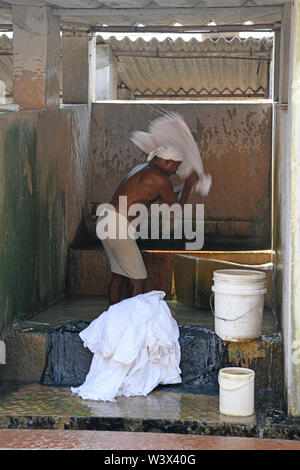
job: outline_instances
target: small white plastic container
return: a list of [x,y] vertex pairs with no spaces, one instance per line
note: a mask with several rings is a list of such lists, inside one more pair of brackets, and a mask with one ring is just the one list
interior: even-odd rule
[[219,410],[223,415],[240,417],[244,417],[253,415],[255,411],[255,391],[254,387],[255,375],[254,371],[250,369],[237,367],[231,367],[227,368],[224,368],[219,371],[218,379],[220,388],[219,395]]

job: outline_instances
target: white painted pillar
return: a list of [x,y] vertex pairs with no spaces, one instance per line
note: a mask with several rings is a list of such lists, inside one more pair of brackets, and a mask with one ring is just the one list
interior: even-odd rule
[[291,18],[291,8],[290,4],[285,4],[283,7],[281,26],[280,51],[279,79],[279,103],[288,103],[289,83],[289,73],[290,50]]
[[96,57],[96,39],[95,34],[80,33],[73,35],[66,31],[62,38],[62,51],[63,56],[62,60],[63,86],[63,103],[70,104],[90,103],[95,101],[95,79]]
[[60,17],[51,15],[51,9],[47,7],[17,6],[13,5],[13,80],[13,85],[14,103],[19,104],[21,109],[41,109],[53,106],[59,106],[59,88],[60,30]]
[[290,79],[289,94],[289,102],[290,134],[291,165],[289,169],[291,172],[291,186],[290,190],[291,204],[291,215],[290,219],[291,225],[291,298],[289,328],[289,337],[286,342],[286,348],[287,360],[291,359],[291,364],[287,363],[289,377],[288,400],[289,410],[292,415],[296,416],[300,416],[300,0],[294,0],[292,13],[290,58],[291,64],[289,72]]
[[[280,52],[281,34],[281,30],[276,30],[275,33],[274,37],[273,50],[273,72],[274,76],[273,89],[274,89],[273,96],[273,100],[276,102],[280,101],[279,100],[279,90],[280,68],[280,56],[281,58]],[[270,78],[270,83],[272,79],[272,71],[271,69]]]
[[[281,320],[284,343],[285,389],[289,414],[293,416],[300,416],[300,0],[292,0],[290,15],[285,5],[283,21],[285,32],[282,37],[286,45],[282,45],[280,80],[280,103],[277,111],[278,133],[278,199],[275,203],[279,206],[280,216],[279,243],[277,250],[277,255],[279,262],[276,269],[282,272],[282,311]],[[290,45],[288,49],[287,43],[288,39]],[[282,105],[287,102],[287,106]]]
[[96,70],[95,97],[96,101],[99,100],[117,100],[117,67],[116,60],[113,55],[113,52],[110,46],[106,44],[98,44],[96,48]]

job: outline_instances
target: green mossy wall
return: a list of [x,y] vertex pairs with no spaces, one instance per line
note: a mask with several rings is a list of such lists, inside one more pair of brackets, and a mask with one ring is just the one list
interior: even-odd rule
[[35,303],[38,297],[38,286],[36,278],[36,267],[38,261],[35,248],[38,238],[39,209],[36,186],[36,132],[34,127],[27,122],[22,125],[12,124],[5,132],[3,151],[3,174],[4,180],[1,189],[3,193],[3,200],[0,213],[0,268],[1,276],[0,293],[1,323],[2,327],[11,319],[20,313],[30,309]]
[[[12,115],[0,115],[0,332],[13,321],[32,312],[54,300],[64,293],[66,278],[68,255],[68,250],[82,221],[82,215],[86,207],[86,194],[88,162],[89,121],[86,107],[75,107],[54,112],[25,112]],[[78,131],[82,136],[78,146]]]

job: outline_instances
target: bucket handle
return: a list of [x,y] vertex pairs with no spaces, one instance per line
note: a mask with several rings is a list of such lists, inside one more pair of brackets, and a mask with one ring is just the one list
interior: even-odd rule
[[219,383],[220,386],[223,390],[228,391],[234,391],[238,390],[243,387],[247,385],[252,381],[254,380],[253,376],[251,376],[248,380],[234,387],[227,387],[229,388],[224,387],[224,383],[220,384],[220,380]]
[[214,292],[213,292],[210,297],[210,304],[211,310],[215,318],[227,321],[235,321],[240,319],[244,317],[257,308],[260,304],[261,300],[263,300],[264,296],[265,295],[261,294],[260,298],[257,304],[252,308],[248,311],[242,315],[233,319],[227,319],[220,317],[216,315],[212,306],[212,299],[214,295]]

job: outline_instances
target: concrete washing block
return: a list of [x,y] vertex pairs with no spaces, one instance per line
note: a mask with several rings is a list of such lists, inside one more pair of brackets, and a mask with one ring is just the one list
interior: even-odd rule
[[211,288],[213,284],[213,274],[215,270],[224,269],[251,269],[265,271],[267,278],[267,292],[264,299],[266,307],[273,308],[274,303],[273,298],[272,273],[272,263],[256,264],[243,264],[232,262],[179,254],[174,256],[173,260],[173,264],[175,285],[175,289],[177,301],[185,305],[199,309],[209,309],[212,292]]

